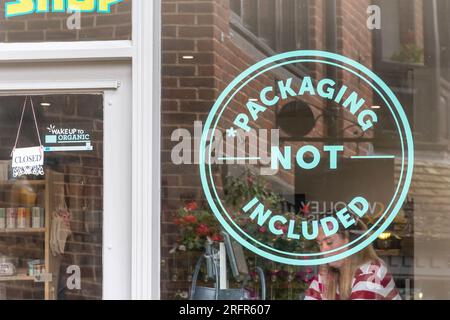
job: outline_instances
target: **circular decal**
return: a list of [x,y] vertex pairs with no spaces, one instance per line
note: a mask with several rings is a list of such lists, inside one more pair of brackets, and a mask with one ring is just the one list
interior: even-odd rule
[[[388,228],[402,207],[407,195],[413,173],[414,159],[413,138],[406,114],[392,90],[373,72],[358,62],[338,54],[321,51],[302,50],[279,54],[261,61],[247,69],[231,82],[220,95],[207,118],[201,138],[199,159],[201,182],[208,204],[226,232],[244,247],[261,256],[280,263],[292,265],[319,265],[343,259],[363,249],[369,245]],[[386,108],[385,113],[395,128],[398,150],[389,154],[373,154],[369,152],[348,155],[345,143],[303,143],[300,147],[288,146],[270,146],[270,169],[287,171],[297,169],[311,172],[318,169],[326,157],[328,171],[340,171],[340,159],[345,156],[350,161],[366,162],[373,167],[374,159],[398,159],[398,174],[393,191],[367,231],[360,234],[343,246],[326,252],[304,252],[300,249],[292,250],[281,249],[247,231],[234,220],[236,212],[230,212],[220,195],[218,178],[214,171],[212,159],[216,156],[211,147],[215,130],[226,130],[228,136],[236,136],[237,132],[247,133],[257,128],[266,128],[264,113],[275,110],[281,104],[307,96],[317,99],[328,100],[346,110],[361,132],[372,133],[385,118],[379,118],[373,109],[369,107],[361,94],[353,89],[355,80],[370,90],[381,101],[380,108]],[[238,214],[248,217],[248,223],[265,229],[271,239],[282,236],[293,242],[303,239],[314,242],[320,228],[328,236],[349,228],[366,215],[372,204],[360,193],[353,188],[351,198],[342,209],[338,210],[334,216],[296,224],[296,220],[290,220],[288,216],[265,207],[264,201],[255,197],[246,201]],[[316,65],[320,67],[331,67],[346,75],[345,79],[350,79],[348,84],[338,84],[335,80],[326,78],[314,79],[308,76],[298,77],[289,77],[289,65]],[[285,76],[274,84],[258,90],[254,99],[243,101],[242,97],[249,96],[243,92],[255,91],[255,82],[264,83],[263,78],[270,79],[275,71],[283,72]],[[371,185],[371,173],[358,178],[358,189],[363,190]],[[238,158],[223,157],[224,165],[228,164],[231,160],[243,161],[248,160],[259,161],[258,157],[254,158],[248,157]]]

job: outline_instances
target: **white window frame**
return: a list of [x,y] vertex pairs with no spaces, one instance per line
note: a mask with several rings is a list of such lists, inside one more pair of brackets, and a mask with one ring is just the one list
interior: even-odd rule
[[0,43],[0,63],[27,61],[31,62],[68,61],[130,60],[132,65],[133,92],[132,113],[132,220],[131,241],[132,247],[131,258],[131,298],[137,300],[160,299],[160,139],[160,66],[161,0],[133,0],[132,19],[132,41],[90,41],[68,42],[20,43]]

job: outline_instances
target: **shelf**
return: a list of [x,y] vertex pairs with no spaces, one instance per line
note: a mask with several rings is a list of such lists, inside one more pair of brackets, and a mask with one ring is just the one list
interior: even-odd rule
[[41,186],[45,186],[46,181],[44,180],[20,180],[14,181],[14,180],[12,181],[0,181],[0,186],[7,186],[22,185]]
[[7,186],[22,185],[41,186],[45,186],[45,180],[29,180],[25,181],[20,180],[16,181],[0,181],[0,186]]
[[27,275],[16,275],[14,276],[9,276],[1,277],[0,275],[0,282],[11,281],[35,281],[35,277]]
[[[17,246],[11,249],[10,255],[22,259],[32,258],[41,260],[47,273],[41,276],[29,276],[27,268],[21,269],[16,269],[16,276],[10,276],[0,277],[0,283],[14,283],[17,281],[26,284],[41,283],[44,287],[44,300],[55,300],[57,297],[57,282],[52,282],[51,275],[58,279],[61,261],[53,257],[50,247],[50,227],[52,222],[51,212],[55,211],[55,201],[52,196],[56,194],[55,183],[64,184],[64,175],[50,170],[45,170],[45,179],[39,180],[6,180],[0,181],[0,193],[5,194],[4,199],[0,203],[0,208],[12,208],[27,207],[25,208],[39,207],[44,209],[46,227],[42,228],[28,228],[0,229],[0,241],[7,245],[7,240],[14,237],[29,237],[33,239],[36,245],[43,246],[42,254],[30,256],[22,256],[27,252],[22,252],[21,247]],[[30,185],[36,194],[36,202],[34,196],[26,197],[25,191],[23,200],[20,193],[21,189]],[[33,205],[27,204],[29,201],[33,200]],[[14,194],[16,187],[18,195]],[[7,201],[7,197],[12,198]],[[46,280],[47,275],[50,279]]]
[[46,229],[44,228],[25,228],[23,229],[0,229],[0,235],[3,234],[10,234],[25,233],[29,234],[38,233],[45,233]]
[[389,249],[385,250],[381,249],[377,249],[376,252],[378,255],[383,256],[400,256],[401,254],[401,250],[399,249]]

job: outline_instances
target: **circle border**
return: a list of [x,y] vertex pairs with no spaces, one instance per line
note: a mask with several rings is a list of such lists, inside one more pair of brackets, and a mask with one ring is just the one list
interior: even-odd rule
[[[411,181],[414,164],[414,147],[412,133],[406,116],[400,103],[395,95],[382,79],[366,67],[355,61],[339,54],[315,50],[297,50],[276,55],[265,59],[251,66],[243,72],[237,77],[224,89],[214,105],[206,121],[200,143],[200,153],[199,164],[202,187],[208,202],[214,214],[221,224],[230,235],[242,245],[251,251],[270,260],[290,265],[304,266],[311,265],[319,265],[343,259],[361,250],[374,241],[381,233],[387,229],[397,214],[407,196]],[[354,247],[341,253],[328,257],[312,259],[308,258],[299,259],[295,259],[278,256],[260,249],[249,243],[233,230],[230,226],[224,219],[215,205],[214,199],[212,199],[206,177],[205,168],[205,155],[206,144],[211,123],[224,99],[233,88],[252,72],[256,71],[266,65],[279,60],[295,57],[304,57],[311,56],[335,60],[349,65],[363,73],[376,83],[393,103],[403,125],[406,138],[407,149],[407,168],[405,180],[401,193],[394,207],[389,215],[382,225],[369,237]],[[339,247],[336,251],[341,250]]]
[[[380,93],[378,89],[365,78],[348,68],[328,61],[313,59],[298,59],[293,61],[289,61],[277,64],[258,73],[247,80],[237,89],[239,90],[258,76],[265,72],[286,64],[302,62],[318,62],[340,67],[345,70],[351,72],[361,78],[372,86],[382,98],[388,106],[393,115],[399,131],[402,148],[402,165],[399,182],[396,191],[389,204],[382,215],[366,233],[353,240],[343,247],[331,250],[321,253],[297,254],[281,251],[260,242],[249,235],[238,226],[231,218],[221,202],[218,202],[222,210],[227,216],[227,217],[236,228],[254,242],[261,246],[273,251],[290,256],[304,257],[319,256],[338,251],[352,244],[357,242],[366,235],[379,224],[380,220],[382,220],[396,198],[402,182],[404,167],[403,137],[401,135],[401,128],[389,102],[387,102],[385,97]],[[219,114],[219,118],[216,120],[212,131],[214,131],[225,108],[235,94],[240,91],[235,91],[224,105],[221,104],[222,108]],[[211,184],[211,188],[214,192],[215,196],[218,197],[217,192],[212,182]],[[214,182],[211,171],[211,167],[209,164],[209,172],[210,180]],[[211,160],[211,153],[207,159]],[[229,96],[227,91],[226,97]]]

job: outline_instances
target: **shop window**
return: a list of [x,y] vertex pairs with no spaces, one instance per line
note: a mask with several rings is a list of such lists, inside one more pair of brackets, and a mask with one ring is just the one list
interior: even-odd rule
[[[5,8],[5,3],[13,3],[16,1],[1,1],[0,16],[0,42],[14,43],[29,42],[93,41],[108,40],[131,40],[132,29],[131,25],[132,5],[132,0],[123,0],[118,3],[112,4],[109,9],[110,13],[96,11],[92,12],[78,12],[67,7],[63,7],[57,10],[53,8],[54,1],[47,1],[48,5],[47,12],[35,12],[27,14],[22,13],[16,9],[17,13],[13,15],[12,10],[8,17]],[[33,3],[38,0],[32,0]]]
[[[0,96],[0,125],[2,129],[0,155],[0,299],[44,299],[49,300],[102,299],[103,174],[103,95],[72,95],[44,95],[28,97],[16,149],[39,146],[35,123],[39,131],[40,139],[46,150],[41,173],[21,172],[12,168],[11,151],[14,145],[24,103],[26,96]],[[32,100],[36,117],[35,122],[31,107]]]
[[307,0],[284,0],[280,1],[260,0],[250,0],[246,1],[238,0],[233,0],[231,3],[231,9],[234,15],[231,24],[233,28],[255,44],[261,46],[266,53],[281,52],[299,49],[306,48],[308,39],[307,34],[308,27],[307,22]]
[[[374,34],[375,55],[374,64],[377,71],[390,86],[399,98],[411,125],[414,129],[416,143],[422,143],[424,148],[448,149],[449,137],[446,123],[441,120],[448,118],[447,98],[449,94],[448,85],[448,62],[450,54],[447,49],[448,39],[448,14],[449,6],[446,0],[436,1],[435,5],[430,1],[386,1],[382,0],[377,2],[381,6],[382,14],[382,23],[381,30],[376,30]],[[389,144],[390,137],[395,127],[395,123],[383,121],[383,125],[378,128],[378,143],[385,145]],[[380,110],[379,114],[381,119],[386,119],[386,110]],[[431,128],[428,123],[436,123]],[[375,101],[376,106],[382,102]]]
[[381,0],[377,2],[382,11],[382,27],[378,36],[379,55],[378,57],[379,61],[403,64],[418,65],[424,64],[424,41],[423,18],[423,8],[422,1],[388,0]]
[[[376,253],[388,266],[402,299],[416,299],[449,298],[450,276],[447,253],[450,232],[448,195],[450,170],[449,158],[450,86],[446,73],[449,63],[448,0],[429,1],[413,0],[373,1],[381,7],[381,30],[371,30],[366,24],[368,3],[357,0],[335,1],[285,1],[230,0],[230,13],[226,2],[209,1],[206,5],[178,6],[177,18],[163,11],[163,27],[169,27],[163,41],[161,154],[162,158],[161,189],[161,296],[166,299],[189,299],[198,257],[206,250],[204,243],[209,236],[216,246],[224,242],[219,221],[214,216],[203,191],[198,162],[198,142],[210,111],[225,87],[250,66],[268,56],[294,49],[308,49],[327,50],[336,40],[336,53],[354,59],[372,70],[384,81],[401,103],[412,131],[416,151],[411,185],[401,209],[389,227],[372,243]],[[392,193],[402,174],[402,162],[399,147],[401,141],[396,134],[396,125],[382,99],[361,80],[345,73],[302,65],[314,80],[336,77],[338,82],[361,92],[369,108],[379,116],[375,131],[361,135],[344,112],[328,117],[328,104],[312,98],[293,100],[292,109],[281,103],[268,111],[256,127],[257,139],[227,137],[228,115],[231,120],[249,102],[257,100],[261,88],[293,76],[299,81],[305,78],[303,74],[279,70],[260,78],[237,95],[220,129],[223,143],[217,145],[217,152],[226,152],[228,145],[236,155],[251,155],[258,147],[263,159],[267,154],[266,145],[274,144],[269,132],[280,129],[279,146],[295,148],[309,143],[321,145],[330,142],[330,126],[334,125],[348,153],[339,158],[340,171],[330,172],[326,163],[315,172],[299,169],[292,172],[279,171],[275,176],[263,176],[260,170],[265,164],[249,161],[215,164],[211,168],[220,198],[227,208],[241,207],[242,200],[257,189],[267,207],[290,216],[329,215],[341,209],[345,193],[360,194],[362,188],[370,188],[370,218],[364,221],[369,225],[389,204],[388,196]],[[247,267],[260,266],[266,273],[267,299],[302,299],[312,277],[318,274],[319,266],[304,267],[279,264],[243,249]],[[192,16],[193,12],[203,16],[201,21],[213,21],[215,32],[208,37]],[[196,282],[198,287],[214,287],[205,263]],[[260,298],[260,282],[256,277],[248,288],[254,299]],[[227,273],[230,288],[241,287],[231,271]],[[270,247],[285,248],[290,244],[270,238]],[[304,242],[299,245],[314,252],[319,249],[312,243]],[[368,163],[355,161],[355,156],[373,157]],[[237,215],[237,223],[246,228],[245,216]],[[266,229],[255,230],[258,236],[267,237]],[[337,38],[329,31],[337,24]],[[392,155],[385,159],[376,159],[378,155]],[[361,179],[368,176],[370,182],[362,184]],[[171,9],[173,1],[162,1]],[[195,28],[182,33],[188,24]],[[218,19],[217,12],[224,13]]]
[[450,22],[448,18],[450,14],[450,1],[447,0],[437,1],[438,24],[440,39],[439,37],[441,51],[440,49],[442,72],[443,77],[450,81]]
[[230,6],[231,10],[239,16],[241,15],[241,0],[230,0]]

